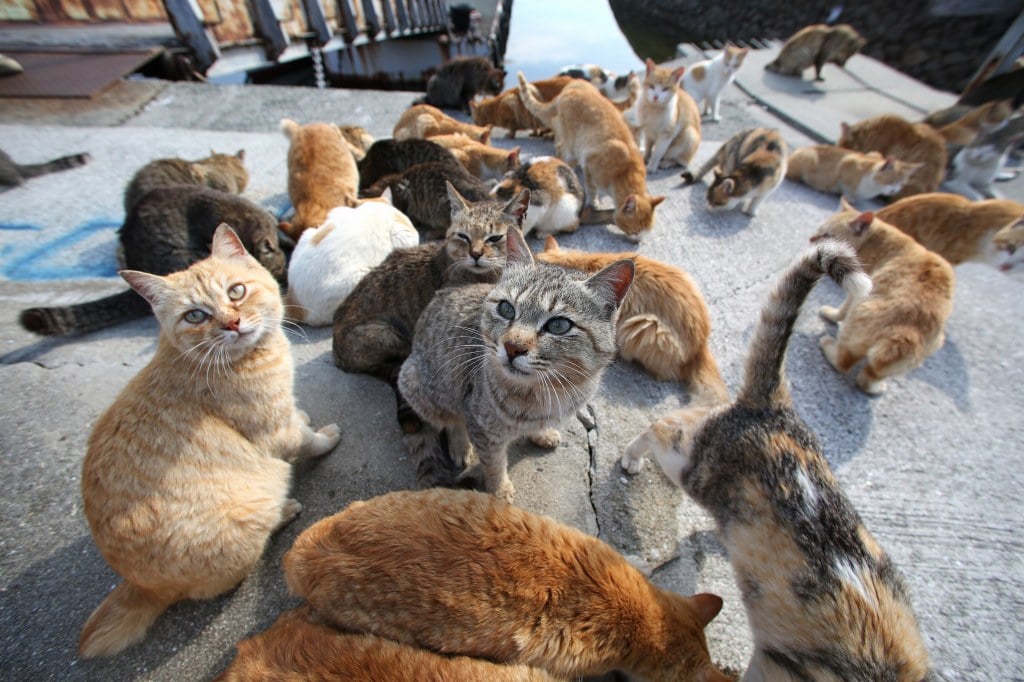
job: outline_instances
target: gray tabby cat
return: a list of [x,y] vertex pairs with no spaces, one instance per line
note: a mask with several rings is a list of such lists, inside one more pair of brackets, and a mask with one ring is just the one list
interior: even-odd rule
[[18,164],[4,151],[0,149],[0,186],[15,186],[23,184],[28,179],[46,174],[79,167],[87,163],[92,157],[87,153],[81,153],[57,158],[46,162],[35,164]]
[[[604,370],[615,356],[616,320],[619,306],[633,281],[634,265],[632,259],[620,259],[588,278],[584,273],[535,261],[518,228],[507,231],[507,263],[497,285],[481,284],[439,291],[418,321],[410,356],[402,365],[398,382],[401,393],[417,413],[435,429],[449,428],[452,459],[466,464],[475,450],[482,467],[486,491],[511,502],[515,491],[507,472],[507,446],[516,438],[528,435],[540,447],[555,447],[561,438],[554,426],[583,406],[596,390]],[[433,455],[413,451],[414,456],[437,456],[441,449],[434,447]]]
[[211,152],[211,156],[191,161],[175,157],[156,159],[144,165],[134,174],[125,191],[124,202],[125,214],[130,214],[131,210],[146,193],[155,188],[182,185],[203,186],[233,194],[242,194],[250,177],[244,165],[245,154],[244,150],[240,150],[233,155]]

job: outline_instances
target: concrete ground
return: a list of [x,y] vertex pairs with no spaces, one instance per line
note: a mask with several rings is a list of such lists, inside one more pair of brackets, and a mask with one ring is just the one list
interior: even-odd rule
[[[286,139],[276,130],[281,117],[362,125],[384,138],[414,93],[353,91],[128,81],[89,102],[0,100],[1,147],[20,163],[88,150],[94,159],[83,168],[39,178],[0,195],[0,379],[4,388],[0,416],[0,677],[12,680],[198,680],[211,678],[230,662],[236,641],[266,628],[280,612],[297,602],[286,593],[279,559],[302,529],[356,500],[415,485],[414,466],[403,451],[388,387],[371,377],[346,374],[332,365],[330,330],[309,328],[292,335],[298,402],[316,425],[334,421],[343,429],[342,443],[331,455],[296,470],[294,495],[305,505],[300,517],[273,538],[260,565],[235,591],[211,601],[178,603],[159,619],[143,643],[109,660],[78,661],[75,652],[79,630],[91,611],[119,580],[97,552],[82,513],[78,472],[94,421],[153,354],[158,329],[150,318],[77,338],[56,341],[32,336],[16,323],[21,308],[90,299],[123,287],[115,266],[116,230],[122,219],[121,192],[134,171],[152,158],[244,149],[252,180],[244,195],[281,213],[287,211]],[[905,573],[935,667],[950,680],[1024,679],[1024,565],[1021,561],[1024,471],[1021,454],[1024,365],[1021,283],[983,265],[958,266],[957,293],[945,345],[918,369],[893,381],[884,397],[870,399],[826,363],[816,340],[830,329],[815,310],[842,300],[839,288],[825,282],[812,293],[790,344],[787,368],[797,408],[820,438],[835,472],[876,537]],[[654,419],[688,400],[682,386],[653,380],[638,367],[621,361],[608,370],[587,422],[566,422],[561,446],[549,454],[526,444],[515,447],[510,468],[521,506],[575,525],[650,565],[655,583],[681,592],[712,591],[724,597],[724,610],[708,629],[711,654],[725,665],[741,670],[751,651],[750,635],[732,573],[708,516],[649,465],[638,476],[625,475],[617,461],[626,443]],[[666,194],[654,231],[637,248],[612,227],[588,226],[559,240],[565,248],[638,252],[682,267],[698,281],[713,315],[712,345],[728,384],[735,391],[758,312],[775,280],[837,204],[837,199],[785,181],[752,220],[738,213],[708,213],[702,187],[681,187],[678,169],[666,169],[648,179],[652,194]],[[814,126],[827,127],[805,115],[835,95],[800,96],[810,82],[784,84],[757,95],[749,94],[762,74],[752,66],[724,101],[722,123],[707,123],[695,164],[709,157],[733,132],[755,125],[777,125],[792,148],[811,143]],[[882,112],[909,87],[907,79],[864,57],[855,57],[848,71],[871,79],[856,97],[856,117]],[[524,154],[553,153],[548,140],[496,138],[499,147],[521,145]],[[1024,201],[1019,184],[1007,183],[1005,193]],[[829,65],[826,84],[846,76]]]

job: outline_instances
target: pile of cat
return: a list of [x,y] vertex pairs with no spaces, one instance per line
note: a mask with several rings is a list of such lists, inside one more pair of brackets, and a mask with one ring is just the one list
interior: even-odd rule
[[[1019,124],[1007,102],[980,107],[937,129],[892,118],[844,126],[840,145],[788,151],[778,131],[761,127],[735,135],[695,172],[687,168],[701,142],[701,110],[718,121],[720,97],[747,52],[728,45],[722,54],[683,70],[647,63],[645,76],[625,79],[626,100],[616,103],[586,79],[558,76],[474,101],[496,79],[489,61],[456,61],[396,123],[392,139],[374,140],[360,128],[283,120],[293,215],[284,223],[240,196],[247,182],[243,153],[157,160],[140,169],[126,190],[120,273],[132,289],[98,302],[22,311],[25,328],[47,335],[89,331],[153,311],[161,327],[158,351],[95,425],[82,468],[83,503],[94,541],[123,580],[88,619],[79,638],[82,657],[114,654],[142,639],[156,617],[177,600],[211,598],[236,586],[256,565],[270,536],[302,510],[289,493],[292,462],[329,453],[341,439],[335,423],[314,430],[292,396],[293,369],[284,324],[333,325],[333,358],[341,370],[373,374],[395,388],[397,417],[423,488],[358,502],[302,532],[283,562],[289,590],[306,601],[265,632],[243,642],[222,680],[265,679],[288,675],[373,679],[567,679],[619,669],[644,679],[729,680],[714,664],[702,631],[723,605],[715,594],[686,597],[660,590],[606,543],[515,506],[505,450],[523,435],[546,449],[559,445],[558,424],[590,400],[615,354],[639,363],[655,377],[689,383],[690,405],[655,422],[627,446],[621,467],[636,474],[650,453],[671,480],[713,515],[733,566],[755,638],[746,679],[933,679],[903,578],[863,524],[829,468],[816,437],[793,409],[783,369],[787,342],[806,296],[824,274],[848,294],[841,307],[820,310],[839,330],[821,339],[823,355],[841,373],[865,360],[856,382],[866,393],[879,394],[886,378],[910,371],[941,346],[955,283],[951,264],[1014,253],[1024,231],[1024,205],[935,193],[947,158],[943,139],[970,150],[979,138]],[[612,222],[630,239],[651,231],[660,197],[647,193],[646,176],[675,164],[689,184],[715,172],[706,197],[711,208],[738,207],[751,216],[785,176],[843,196],[841,210],[822,225],[770,294],[749,350],[744,383],[733,401],[708,346],[709,312],[697,285],[684,271],[641,255],[561,251],[552,235],[589,222]],[[494,127],[553,135],[555,156],[529,159],[488,145]],[[881,195],[900,198],[878,211],[861,211],[851,204]],[[433,103],[469,108],[473,124],[447,115]],[[545,251],[533,255],[526,239],[530,233],[545,238]],[[848,59],[814,54],[805,67]],[[601,193],[611,194],[614,209],[597,208]]]

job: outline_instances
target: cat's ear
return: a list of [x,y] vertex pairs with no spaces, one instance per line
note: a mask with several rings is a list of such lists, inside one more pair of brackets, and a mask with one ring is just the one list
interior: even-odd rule
[[553,235],[548,235],[545,241],[544,248],[544,252],[556,252],[560,250],[560,248],[557,241]]
[[685,72],[685,66],[681,66],[672,71],[672,76],[673,80],[677,83],[682,79]]
[[515,219],[518,226],[521,226],[529,208],[530,190],[524,188],[514,197],[504,206],[503,212],[511,216]]
[[652,209],[656,207],[666,199],[666,196],[662,195],[657,196],[649,197],[649,202]]
[[690,597],[690,601],[702,623],[702,627],[706,627],[718,614],[721,610],[723,603],[722,598],[717,595],[709,593],[699,593]]
[[852,234],[855,236],[859,236],[865,232],[871,225],[874,219],[874,215],[872,211],[867,211],[860,214],[850,222],[849,226]]
[[841,136],[845,136],[849,134],[851,127],[848,123],[842,121],[840,125],[841,131]]
[[645,61],[646,71],[647,75],[650,75],[656,67],[656,66],[652,59],[648,57]]
[[847,199],[845,195],[840,195],[840,211],[857,211],[856,207],[851,204]]
[[168,285],[163,277],[139,271],[131,270],[121,270],[117,273],[140,295],[149,302],[151,306],[155,307],[162,300]]
[[219,258],[235,258],[248,256],[248,252],[235,231],[226,223],[221,223],[217,228],[213,236],[211,254]]
[[721,187],[726,194],[732,196],[735,189],[736,184],[734,178],[725,178],[721,183]]
[[245,160],[245,149],[241,149],[236,152],[235,157],[241,161]]
[[893,168],[896,162],[895,157],[891,156],[885,156],[884,162],[882,166],[882,170],[889,170]]
[[379,198],[384,201],[390,205],[393,205],[393,197],[390,185],[383,190]]
[[445,180],[445,183],[450,203],[451,217],[453,222],[457,216],[467,209],[468,206],[465,200],[448,180]]
[[633,215],[636,211],[636,198],[635,194],[629,194],[624,201],[622,207],[622,212],[628,215]]
[[507,157],[506,168],[509,170],[515,170],[519,166],[520,160],[520,147],[516,146],[510,151]]
[[532,266],[534,263],[533,255],[520,230],[515,227],[510,227],[507,232],[506,237],[506,268],[521,266]]
[[633,259],[628,258],[616,261],[607,266],[586,280],[586,286],[592,290],[597,292],[609,302],[618,307],[632,284],[635,272],[635,264]]

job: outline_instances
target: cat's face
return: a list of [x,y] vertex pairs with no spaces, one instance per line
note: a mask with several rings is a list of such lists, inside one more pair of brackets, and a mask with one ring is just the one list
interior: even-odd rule
[[649,57],[646,62],[646,74],[643,85],[643,97],[652,104],[658,104],[666,102],[676,94],[679,82],[682,78],[684,71],[682,67],[673,70],[656,66]]
[[724,49],[723,65],[727,74],[732,74],[737,72],[741,66],[750,48],[740,48],[731,44],[727,44]]
[[523,190],[506,203],[487,200],[476,202],[467,202],[450,183],[446,183],[452,209],[450,226],[447,231],[445,248],[454,268],[477,277],[496,274],[501,271],[507,259],[506,238],[509,228],[521,226],[529,200],[529,191]]
[[993,238],[992,243],[996,256],[995,266],[1003,272],[1018,271],[1024,270],[1024,230],[1024,215],[997,232]]
[[643,233],[652,229],[654,222],[654,209],[666,198],[662,196],[648,196],[636,194],[630,194],[622,204],[616,208],[614,216],[614,223],[634,241],[638,241]]
[[920,163],[908,163],[889,157],[877,162],[872,170],[872,176],[874,181],[881,189],[879,193],[886,196],[890,196],[899,192],[917,170],[924,165]]
[[824,238],[830,238],[843,241],[858,249],[867,239],[870,234],[874,217],[873,212],[861,212],[853,208],[843,199],[843,210],[835,214],[824,222],[810,239],[812,243]]

